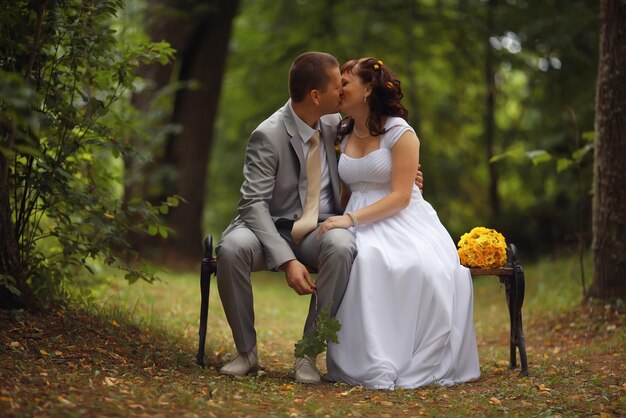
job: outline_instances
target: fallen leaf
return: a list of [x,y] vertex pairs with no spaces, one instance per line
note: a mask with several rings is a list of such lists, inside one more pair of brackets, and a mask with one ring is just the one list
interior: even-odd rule
[[63,354],[62,352],[57,350],[58,351],[56,351],[53,353],[57,356],[61,356]]
[[10,347],[14,347],[17,348],[21,347],[21,344],[18,342],[16,341],[9,343]]
[[288,384],[283,384],[282,386],[282,390],[287,391],[293,390],[294,389],[294,385]]
[[104,383],[108,386],[113,386],[119,383],[120,383],[120,379],[110,377],[106,377],[106,375],[103,379]]
[[111,320],[110,322],[112,326],[116,327],[120,327],[119,322],[118,324],[115,320]]
[[356,385],[355,387],[352,388],[347,391],[343,392],[342,392],[338,395],[343,396],[347,396],[352,393],[355,389],[357,389]]
[[61,396],[58,396],[57,399],[61,404],[71,407],[75,407],[76,405],[72,402],[66,399]]
[[502,403],[499,399],[495,397],[491,397],[489,400],[489,403],[492,404],[497,405],[501,405]]
[[43,349],[40,349],[39,351],[42,355],[46,355],[47,357],[48,353],[46,350]]

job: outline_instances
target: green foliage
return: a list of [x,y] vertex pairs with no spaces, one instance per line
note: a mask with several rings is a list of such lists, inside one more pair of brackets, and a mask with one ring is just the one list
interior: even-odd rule
[[[548,164],[529,165],[527,158],[496,161],[501,209],[499,225],[491,225],[491,211],[488,200],[490,162],[485,149],[486,83],[485,78],[486,52],[491,51],[496,82],[494,155],[513,150],[544,150],[557,158],[570,158],[580,133],[594,131],[594,80],[597,69],[598,25],[598,5],[586,0],[570,1],[565,8],[555,2],[527,1],[488,2],[476,0],[439,2],[426,0],[373,2],[350,0],[335,2],[243,0],[240,14],[236,20],[215,135],[216,145],[211,162],[208,194],[211,200],[204,218],[208,229],[219,234],[234,215],[242,179],[243,154],[250,132],[288,99],[287,78],[290,62],[305,50],[322,50],[336,55],[341,63],[355,57],[374,56],[383,60],[400,77],[411,124],[415,127],[421,142],[420,158],[425,176],[425,197],[431,203],[454,238],[475,226],[488,224],[503,230],[511,241],[522,243],[524,251],[540,253],[567,243],[578,230],[577,214],[580,198],[575,170],[558,173]],[[580,161],[580,177],[586,182],[592,177],[590,155]],[[487,31],[487,9],[494,3],[494,29]],[[535,162],[547,155],[535,154]],[[582,206],[590,206],[588,195]],[[558,163],[562,170],[567,162]]]
[[339,343],[337,335],[341,328],[341,325],[337,319],[330,316],[330,303],[319,312],[313,331],[303,336],[295,345],[294,354],[296,358],[302,358],[305,356],[315,359],[318,355],[326,350],[328,341],[335,343]]
[[62,297],[65,280],[73,276],[80,267],[89,269],[94,260],[122,267],[130,281],[140,278],[154,280],[153,273],[140,270],[133,260],[135,255],[124,237],[131,231],[147,231],[155,226],[162,235],[168,235],[158,220],[158,214],[177,203],[176,198],[156,207],[137,201],[121,206],[122,156],[142,152],[131,148],[121,138],[129,134],[129,125],[121,123],[132,92],[140,81],[135,75],[138,66],[154,62],[166,63],[174,52],[166,43],[153,43],[136,36],[124,36],[115,28],[122,2],[118,0],[81,1],[77,0],[60,0],[53,2],[10,2],[0,19],[0,157],[9,162],[8,186],[11,192],[11,207],[20,261],[25,267],[32,287],[42,298]]
[[512,147],[505,152],[495,156],[490,159],[491,163],[497,162],[501,160],[509,159],[517,161],[528,159],[535,165],[554,161],[556,170],[559,173],[574,167],[579,169],[584,162],[584,158],[594,149],[594,133],[591,132],[583,137],[587,143],[582,146],[572,151],[559,155],[544,149],[538,149],[527,151],[523,148],[521,144]]
[[22,293],[15,287],[16,283],[15,280],[12,276],[3,274],[0,274],[0,286],[6,289],[11,293],[14,295],[18,296]]

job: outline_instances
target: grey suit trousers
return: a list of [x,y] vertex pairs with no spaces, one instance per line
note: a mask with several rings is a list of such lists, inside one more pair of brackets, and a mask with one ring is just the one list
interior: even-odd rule
[[[249,352],[256,344],[256,331],[254,325],[253,297],[250,273],[267,269],[264,258],[262,245],[256,235],[244,225],[240,225],[223,236],[216,248],[217,260],[217,280],[219,293],[229,325],[230,325],[238,352]],[[354,236],[348,229],[334,229],[326,233],[321,238],[316,237],[319,228],[307,235],[297,247],[293,242],[289,230],[278,230],[281,235],[290,245],[299,261],[318,270],[318,275],[316,281],[319,311],[331,303],[331,316],[335,315],[344,296],[352,264],[357,252]],[[316,318],[316,308],[312,297],[304,328],[304,334],[311,332]]]

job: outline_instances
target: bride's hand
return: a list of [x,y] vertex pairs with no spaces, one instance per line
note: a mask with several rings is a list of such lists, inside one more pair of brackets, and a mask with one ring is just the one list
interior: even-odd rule
[[354,225],[351,218],[349,215],[342,215],[340,216],[334,216],[330,217],[324,221],[321,225],[319,229],[318,236],[319,237],[332,229],[339,228],[348,228]]

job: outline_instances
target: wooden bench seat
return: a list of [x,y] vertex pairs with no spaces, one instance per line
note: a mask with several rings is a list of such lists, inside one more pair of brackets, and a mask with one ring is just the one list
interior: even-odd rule
[[[523,330],[522,315],[521,311],[524,299],[525,289],[525,280],[523,268],[517,261],[517,251],[515,245],[511,244],[507,250],[507,262],[504,268],[484,269],[474,268],[470,269],[472,277],[481,276],[497,276],[504,285],[510,321],[510,369],[517,368],[517,352],[519,351],[521,367],[520,376],[528,376],[527,358]],[[204,255],[201,265],[200,283],[201,293],[200,325],[199,332],[199,345],[196,357],[197,364],[204,367],[204,357],[206,337],[210,287],[210,276],[216,272],[217,262],[213,254],[213,240],[209,234],[204,241]]]

